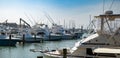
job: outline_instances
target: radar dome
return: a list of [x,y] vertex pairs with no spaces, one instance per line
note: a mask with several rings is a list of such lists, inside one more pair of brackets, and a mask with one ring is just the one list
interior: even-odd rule
[[105,14],[113,14],[113,11],[106,11]]

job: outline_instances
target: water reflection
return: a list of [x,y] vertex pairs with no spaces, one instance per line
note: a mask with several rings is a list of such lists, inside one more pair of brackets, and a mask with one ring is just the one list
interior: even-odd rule
[[[0,58],[37,58],[37,56],[44,56],[42,53],[38,52],[31,52],[30,49],[37,49],[44,50],[49,49],[50,50],[60,48],[69,47],[73,47],[75,42],[79,40],[66,40],[64,41],[47,41],[43,43],[37,43],[25,44],[24,46],[22,45],[18,45],[15,47],[0,47]],[[44,58],[48,58],[50,57],[46,57]]]

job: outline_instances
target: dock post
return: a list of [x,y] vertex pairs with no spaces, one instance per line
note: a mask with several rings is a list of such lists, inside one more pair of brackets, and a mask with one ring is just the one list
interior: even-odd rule
[[49,41],[51,37],[51,36],[49,33]]
[[23,46],[25,42],[25,34],[23,34],[23,39],[22,37]]
[[9,36],[9,46],[11,46],[11,33]]
[[63,49],[63,58],[67,58],[67,49],[65,49],[67,48]]
[[43,38],[41,38],[40,41],[40,43],[43,43]]
[[43,42],[43,37],[42,39],[42,44]]
[[36,41],[36,34],[34,34],[34,38]]
[[43,58],[43,56],[37,56],[37,58]]

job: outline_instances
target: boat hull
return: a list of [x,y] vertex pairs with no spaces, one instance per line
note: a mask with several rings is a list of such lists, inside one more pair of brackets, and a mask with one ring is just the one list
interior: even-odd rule
[[0,39],[0,46],[15,46],[18,41],[19,40],[13,40],[15,39],[9,40],[11,39]]
[[[63,58],[63,55],[53,54],[48,53],[44,53],[45,57],[54,58]],[[77,56],[71,55],[67,55],[67,58],[84,58],[84,56]]]
[[74,39],[72,35],[63,35],[62,38],[62,40],[69,40]]
[[59,36],[51,35],[47,38],[43,40],[48,41],[58,41],[62,39],[62,36]]

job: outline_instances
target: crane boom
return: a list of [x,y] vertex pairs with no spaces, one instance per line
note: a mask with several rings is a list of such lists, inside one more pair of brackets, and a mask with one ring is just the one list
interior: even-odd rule
[[31,28],[31,26],[25,21],[21,18],[20,19],[20,28],[21,26],[21,21],[25,23],[26,24]]

